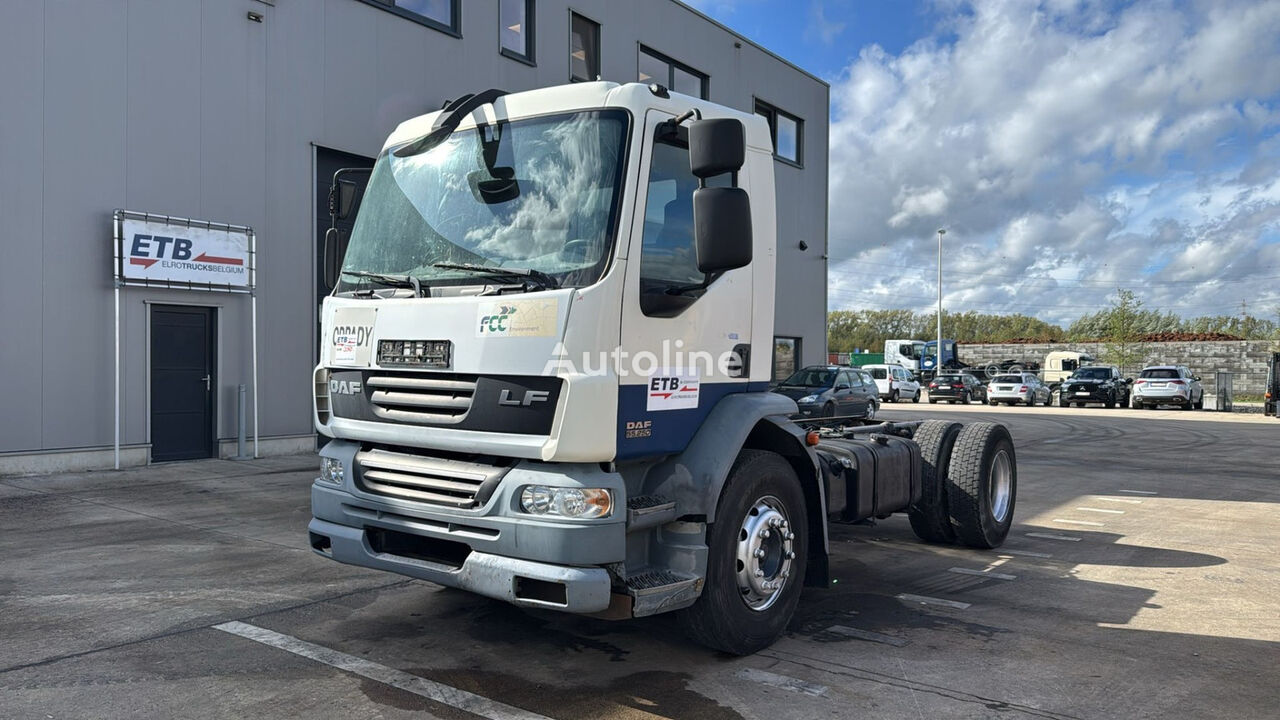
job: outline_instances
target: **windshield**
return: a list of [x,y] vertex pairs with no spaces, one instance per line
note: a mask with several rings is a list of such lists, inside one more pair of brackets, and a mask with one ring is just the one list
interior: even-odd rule
[[827,387],[831,385],[837,372],[826,369],[804,369],[795,373],[782,383],[783,385],[809,387]]
[[[343,271],[416,277],[425,285],[477,283],[484,273],[434,267],[435,263],[467,263],[497,268],[530,269],[551,275],[562,286],[585,286],[597,281],[607,266],[615,233],[626,144],[627,113],[621,110],[598,110],[518,120],[460,130],[430,150],[403,158],[384,152],[374,167],[346,252]],[[367,279],[346,274],[337,288],[338,293],[367,286]]]
[[1101,380],[1111,379],[1111,373],[1109,369],[1103,368],[1082,368],[1073,374],[1073,379]]

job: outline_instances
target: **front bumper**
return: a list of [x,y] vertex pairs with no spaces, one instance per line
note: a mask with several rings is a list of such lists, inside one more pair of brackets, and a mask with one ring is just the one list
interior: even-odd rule
[[[1093,387],[1063,387],[1060,392],[1060,397],[1063,401],[1076,402],[1104,403],[1112,400],[1112,390]],[[1115,391],[1115,396],[1118,400],[1124,394],[1120,391]]]
[[[336,439],[321,450],[321,456],[341,460],[345,473],[340,484],[318,480],[312,483],[312,547],[321,554],[341,562],[395,572],[519,604],[585,613],[603,610],[609,602],[610,576],[601,566],[626,561],[626,493],[622,477],[596,463],[541,464],[521,461],[507,471],[484,503],[474,508],[453,507],[369,492],[357,479],[356,455],[361,445]],[[607,488],[613,496],[614,508],[610,516],[593,520],[530,515],[520,510],[519,495],[524,485]]]
[[612,580],[604,569],[596,567],[572,567],[471,551],[459,566],[376,551],[371,546],[366,528],[345,526],[314,518],[308,527],[316,553],[344,563],[393,572],[468,591],[518,605],[545,608],[577,613],[601,612],[609,606]]

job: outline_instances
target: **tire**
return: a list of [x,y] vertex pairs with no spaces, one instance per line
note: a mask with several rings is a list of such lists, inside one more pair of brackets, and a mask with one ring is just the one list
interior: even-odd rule
[[873,401],[869,403],[867,413],[865,419],[869,420],[874,419],[879,409],[879,403],[873,400]]
[[1185,404],[1181,405],[1180,409],[1185,411],[1189,411],[1193,409],[1193,403],[1189,397]]
[[1025,404],[1029,407],[1034,407],[1035,403],[1035,393],[1030,393]]
[[827,402],[823,407],[821,417],[835,417],[835,405],[831,402]]
[[899,394],[897,390],[891,390],[887,398],[888,402],[892,403],[896,403],[898,400]]
[[[784,631],[799,601],[805,575],[809,535],[804,495],[793,467],[779,455],[771,452],[747,449],[740,452],[721,491],[715,522],[707,528],[708,550],[706,583],[696,603],[678,613],[678,623],[692,640],[709,647],[736,655],[747,655],[769,647]],[[754,584],[752,577],[739,575],[740,551],[757,544],[768,555],[762,563],[749,557],[750,564],[763,564],[764,581],[783,583],[781,588],[766,590]],[[779,527],[761,525],[760,530],[771,537],[757,542],[744,539],[750,526],[781,516],[788,523],[790,538],[777,534]],[[784,556],[789,551],[795,556],[789,559]]]
[[964,405],[969,405],[971,402],[971,397],[969,392],[965,391],[961,396],[960,403]]
[[935,420],[930,420],[920,425],[913,438],[920,448],[922,457],[922,496],[920,502],[908,510],[908,516],[913,532],[923,541],[935,543],[954,543],[955,535],[947,508],[947,473],[953,447],[962,427],[961,423]]
[[1059,398],[1059,407],[1065,408],[1070,407],[1070,402],[1064,399]]
[[1016,457],[1012,440],[1006,427],[995,423],[973,423],[962,428],[953,449],[949,465],[948,512],[958,542],[969,547],[990,549],[1002,545],[1011,527],[1016,503],[1017,475]]
[[921,399],[922,390],[918,388],[915,393],[912,399],[912,403],[919,403]]
[[992,399],[988,399],[988,405],[993,407],[998,405],[997,401]]
[[1195,403],[1194,408],[1196,410],[1203,410],[1204,406],[1204,400],[1202,394],[1200,400]]
[[1112,409],[1116,406],[1116,401],[1114,395],[1109,395],[1107,401],[1105,401],[1104,406],[1107,409]]
[[1052,392],[1046,398],[1044,407],[1050,407],[1053,405]]
[[1135,398],[1131,398],[1131,409],[1143,409],[1143,405]]
[[1076,402],[1075,405],[1078,408],[1084,408],[1087,404],[1083,402]]
[[937,404],[938,400],[935,398],[930,398],[929,401],[930,404]]

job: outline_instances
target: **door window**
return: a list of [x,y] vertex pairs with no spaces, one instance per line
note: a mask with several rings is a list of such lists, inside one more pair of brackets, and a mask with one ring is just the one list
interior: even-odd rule
[[799,355],[799,338],[775,337],[774,342],[773,365],[773,377],[775,381],[780,381],[788,378],[795,373]]

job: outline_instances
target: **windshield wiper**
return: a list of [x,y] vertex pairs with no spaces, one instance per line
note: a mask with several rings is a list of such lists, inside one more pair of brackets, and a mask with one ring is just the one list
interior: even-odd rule
[[414,291],[415,297],[422,297],[422,289],[420,279],[411,275],[390,275],[366,271],[342,270],[340,274],[357,277],[371,279],[385,286],[392,287],[410,288]]
[[518,278],[532,280],[544,289],[556,289],[560,287],[559,282],[553,277],[540,271],[528,268],[488,266],[471,263],[458,263],[442,262],[440,263],[433,263],[433,267],[444,269],[453,269],[485,274],[496,277]]

